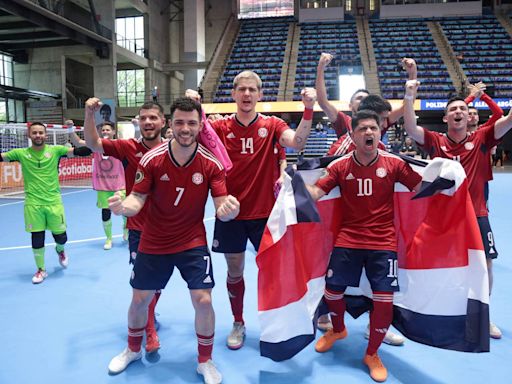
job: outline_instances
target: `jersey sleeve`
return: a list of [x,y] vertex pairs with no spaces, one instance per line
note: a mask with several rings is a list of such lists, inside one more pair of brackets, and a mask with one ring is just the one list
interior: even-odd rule
[[275,134],[277,141],[278,143],[280,139],[282,134],[288,129],[291,129],[285,121],[279,118],[275,118],[274,120],[275,128]]
[[418,173],[414,171],[408,163],[404,161],[400,161],[398,181],[405,186],[412,192],[413,188],[421,182],[422,178]]
[[337,117],[336,121],[334,123],[334,129],[338,138],[345,134],[346,133],[351,130],[350,123],[350,117],[346,114],[343,112],[339,111]]
[[227,196],[226,177],[226,173],[224,169],[222,169],[215,165],[212,165],[212,169],[210,173],[210,183],[209,183],[211,191],[211,196],[214,197]]
[[123,145],[123,141],[121,140],[101,139],[102,144],[103,148],[103,153],[107,156],[112,156],[122,161],[125,157],[125,145]]
[[424,143],[419,147],[422,147],[426,153],[430,155],[432,157],[436,143],[436,136],[437,134],[427,129],[423,128],[424,134]]
[[483,136],[483,140],[485,144],[489,149],[499,144],[502,140],[503,139],[496,139],[494,135],[494,124],[490,125],[485,125],[480,128],[477,130],[477,134],[479,134]]
[[54,151],[58,157],[60,157],[67,156],[68,154],[69,148],[64,146],[58,145],[53,147],[54,149]]
[[9,162],[18,161],[20,161],[21,155],[21,149],[13,149],[9,151],[4,153],[3,155],[7,158]]
[[279,162],[286,160],[286,153],[285,148],[278,144],[277,143],[278,152],[278,156]]
[[153,181],[153,177],[152,173],[153,169],[151,161],[144,166],[139,163],[135,177],[134,185],[131,191],[142,194],[149,194],[152,188]]
[[488,126],[493,126],[493,128],[497,120],[498,120],[502,117],[504,113],[502,109],[491,97],[484,93],[481,97],[480,100],[484,101],[488,106],[491,111],[492,115],[490,116],[489,120],[484,123],[479,129],[484,128]]
[[319,180],[314,184],[321,189],[327,194],[334,188],[339,185],[338,181],[339,167],[340,162],[338,162],[327,168],[327,175],[319,179]]

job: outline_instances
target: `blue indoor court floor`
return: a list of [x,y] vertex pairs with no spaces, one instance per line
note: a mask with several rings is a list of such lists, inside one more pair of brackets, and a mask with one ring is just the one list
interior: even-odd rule
[[[124,372],[116,376],[108,376],[107,369],[110,359],[126,347],[127,311],[131,296],[127,245],[121,241],[121,218],[114,218],[114,247],[109,252],[102,249],[104,241],[100,210],[95,207],[96,194],[91,190],[62,190],[67,217],[69,243],[65,246],[71,261],[67,270],[60,269],[53,246],[46,247],[46,264],[49,276],[41,285],[34,285],[30,282],[35,269],[28,233],[24,233],[22,201],[0,199],[0,266],[0,327],[2,334],[0,348],[0,384],[39,384],[202,383],[201,377],[195,372],[197,347],[193,323],[193,311],[188,291],[179,274],[175,274],[164,291],[157,307],[161,348],[158,353],[134,363]],[[367,343],[363,336],[368,318],[354,320],[347,317],[348,338],[323,355],[315,353],[313,343],[291,360],[279,363],[259,356],[259,329],[256,300],[257,270],[252,249],[247,252],[245,318],[248,332],[245,346],[239,351],[228,350],[224,343],[233,323],[225,287],[226,269],[223,254],[213,254],[213,267],[217,285],[212,292],[216,318],[214,359],[227,384],[261,383],[372,383],[362,360]],[[512,307],[506,298],[512,290],[512,226],[511,173],[497,173],[490,187],[491,222],[500,256],[494,263],[495,284],[491,304],[491,319],[504,331],[502,340],[491,340],[491,353],[472,354],[436,349],[407,340],[403,347],[382,346],[379,353],[389,372],[387,383],[465,383],[511,383],[509,370],[512,353]],[[210,200],[204,218],[210,243],[213,235],[213,207]],[[53,242],[51,235],[47,233],[47,242]],[[293,318],[288,326],[293,327]]]

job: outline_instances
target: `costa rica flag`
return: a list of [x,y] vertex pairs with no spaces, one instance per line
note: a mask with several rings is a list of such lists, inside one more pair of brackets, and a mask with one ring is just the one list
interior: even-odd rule
[[[398,279],[401,291],[394,295],[394,316],[393,325],[409,339],[440,348],[469,352],[489,352],[489,303],[488,280],[484,250],[468,190],[468,185],[462,165],[453,161],[439,158],[428,162],[413,162],[412,166],[424,179],[417,198],[402,185],[395,185],[395,221],[398,239]],[[323,173],[325,168],[334,157],[309,160],[299,164],[296,172],[290,167],[267,224],[256,260],[258,267],[258,308],[261,327],[260,346],[261,355],[279,361],[291,358],[315,339],[317,308],[322,299],[325,285],[325,274],[341,219],[340,192],[337,187],[315,204],[306,189],[305,184],[313,184]],[[371,308],[371,289],[363,272],[360,287],[346,289],[347,311],[356,317]]]

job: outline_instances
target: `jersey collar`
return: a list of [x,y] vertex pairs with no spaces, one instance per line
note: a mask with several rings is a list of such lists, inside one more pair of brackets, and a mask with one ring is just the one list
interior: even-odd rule
[[243,123],[242,124],[235,113],[235,119],[238,125],[242,126],[243,127],[248,127],[255,123],[258,119],[259,117],[259,113],[257,113],[254,119],[246,126]]
[[356,164],[360,166],[367,167],[371,166],[376,163],[379,157],[379,151],[377,151],[375,158],[370,161],[369,164],[365,165],[360,162],[357,158],[356,156],[356,152],[355,150],[352,152],[352,156]]
[[173,164],[177,167],[182,167],[184,168],[188,166],[194,159],[198,150],[199,144],[200,143],[195,143],[196,145],[194,151],[188,160],[182,165],[179,164],[172,153],[171,140],[169,140],[168,145],[168,153],[171,160]]

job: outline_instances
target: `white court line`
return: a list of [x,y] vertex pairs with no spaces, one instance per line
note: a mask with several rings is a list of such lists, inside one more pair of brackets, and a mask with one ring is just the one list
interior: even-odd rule
[[[104,237],[98,237],[85,239],[77,240],[72,240],[65,243],[67,244],[71,244],[89,242],[106,239],[105,235]],[[21,249],[29,249],[33,247],[31,245],[25,246],[17,246],[0,248],[0,251],[18,250]],[[211,218],[206,218],[203,220],[204,222],[211,221],[215,219],[215,217],[209,217]],[[56,244],[54,243],[46,243],[45,246],[53,246]],[[120,234],[112,236],[114,238],[118,238],[123,236]]]
[[[79,193],[90,191],[93,189],[86,189],[88,190],[73,191],[71,192],[61,193],[61,196],[64,196]],[[6,206],[25,203],[23,202],[26,200],[22,199],[21,200],[21,201],[12,202],[8,203],[0,204],[0,207],[5,206]]]

